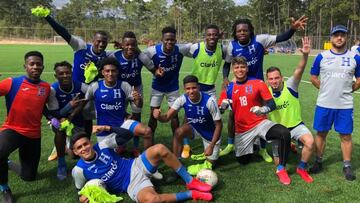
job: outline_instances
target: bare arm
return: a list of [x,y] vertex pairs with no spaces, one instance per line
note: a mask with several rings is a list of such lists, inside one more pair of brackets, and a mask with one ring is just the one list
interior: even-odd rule
[[302,40],[303,47],[300,49],[298,50],[302,53],[302,57],[298,65],[293,74],[293,76],[296,81],[300,81],[302,77],[302,76],[307,64],[308,56],[311,50],[311,42],[309,38],[307,37],[303,37]]
[[311,75],[311,78],[310,79],[312,84],[318,89],[320,88],[320,81],[317,75]]
[[160,109],[154,109],[153,114],[154,118],[160,121],[161,122],[167,122],[177,114],[177,110],[176,110],[172,108],[170,108],[167,112],[167,113],[162,115]]
[[205,156],[209,156],[212,155],[213,151],[213,149],[215,145],[218,141],[220,139],[222,128],[222,122],[221,120],[217,120],[216,122],[215,120],[215,128],[213,136],[211,143],[205,150]]
[[354,82],[352,86],[353,92],[359,89],[360,87],[360,77],[356,78],[356,81]]

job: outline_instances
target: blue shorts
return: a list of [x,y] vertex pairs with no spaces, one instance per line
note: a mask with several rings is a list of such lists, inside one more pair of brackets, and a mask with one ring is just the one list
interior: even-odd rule
[[314,119],[314,123],[313,128],[319,132],[327,132],[332,129],[331,128],[334,123],[334,128],[337,133],[346,135],[347,134],[351,134],[353,131],[353,109],[333,109],[316,106]]

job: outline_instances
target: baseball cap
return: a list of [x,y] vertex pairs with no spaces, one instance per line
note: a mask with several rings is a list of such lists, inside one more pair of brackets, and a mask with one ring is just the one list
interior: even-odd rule
[[346,27],[342,25],[337,25],[333,27],[330,34],[332,35],[336,33],[337,32],[349,33],[348,32],[347,27]]

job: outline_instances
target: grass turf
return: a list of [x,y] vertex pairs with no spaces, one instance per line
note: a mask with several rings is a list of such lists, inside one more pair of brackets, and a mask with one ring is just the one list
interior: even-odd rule
[[[259,158],[247,166],[239,166],[233,155],[220,158],[215,170],[219,177],[219,183],[213,191],[215,202],[299,202],[307,201],[318,202],[327,202],[354,201],[358,199],[357,192],[360,188],[358,181],[350,182],[344,180],[342,173],[342,159],[338,135],[333,131],[329,134],[324,161],[324,172],[313,176],[315,183],[307,184],[301,180],[295,172],[299,158],[299,154],[291,154],[287,168],[292,179],[291,186],[284,186],[279,183],[274,173],[275,169],[273,164],[266,163]],[[53,134],[43,119],[42,132],[42,151],[37,181],[33,182],[24,182],[9,170],[9,184],[13,191],[17,202],[34,202],[38,203],[45,202],[77,202],[77,196],[71,176],[64,181],[60,182],[56,179],[57,161],[48,162],[47,158],[53,146]],[[0,51],[1,58],[0,67],[1,79],[12,76],[23,75],[24,71],[22,67],[24,54],[31,50],[39,50],[44,54],[45,62],[45,69],[41,79],[50,82],[54,82],[53,71],[53,63],[64,60],[72,61],[72,49],[65,45],[0,45]],[[310,84],[303,82],[299,88],[303,119],[309,128],[312,129],[313,117],[317,94],[317,90]],[[264,68],[272,65],[279,66],[285,76],[291,76],[292,72],[296,66],[300,57],[293,55],[267,55],[264,60]],[[359,128],[356,124],[359,119],[359,113],[357,109],[359,101],[359,95],[354,93],[354,102],[355,106],[354,117],[355,122],[354,137],[353,167],[358,175],[359,161],[359,140],[358,136]],[[151,79],[151,74],[144,68],[142,74],[144,86],[144,107],[142,115],[143,122],[147,123],[149,115],[149,102]],[[159,124],[155,135],[157,143],[163,143],[170,146],[172,136],[169,124]],[[185,191],[183,182],[179,181],[169,185],[159,182],[157,188],[160,193]],[[191,71],[192,59],[185,58],[181,69],[180,80]],[[223,116],[224,128],[222,134],[222,145],[225,146],[227,141],[227,115]],[[6,112],[3,96],[0,100],[0,121],[5,120]],[[203,147],[198,139],[190,143],[196,153],[200,153]],[[309,81],[309,71],[314,57],[310,57],[308,65],[304,75],[303,80]],[[171,171],[162,164],[159,169],[166,175]],[[218,94],[222,80],[221,73],[219,73],[217,84]],[[76,161],[67,159],[68,169],[74,165]],[[17,150],[9,157],[16,161],[18,157]],[[122,202],[131,202],[127,194],[120,194],[126,199]],[[185,166],[194,163],[193,161],[185,160]],[[167,107],[163,104],[164,112]],[[271,147],[268,144],[269,152]]]

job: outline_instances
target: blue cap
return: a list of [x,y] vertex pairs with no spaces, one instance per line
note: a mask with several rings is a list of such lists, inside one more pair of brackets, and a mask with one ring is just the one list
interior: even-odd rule
[[336,32],[340,32],[347,33],[348,32],[347,27],[346,27],[342,25],[337,25],[333,27],[330,34],[332,35],[336,33]]

